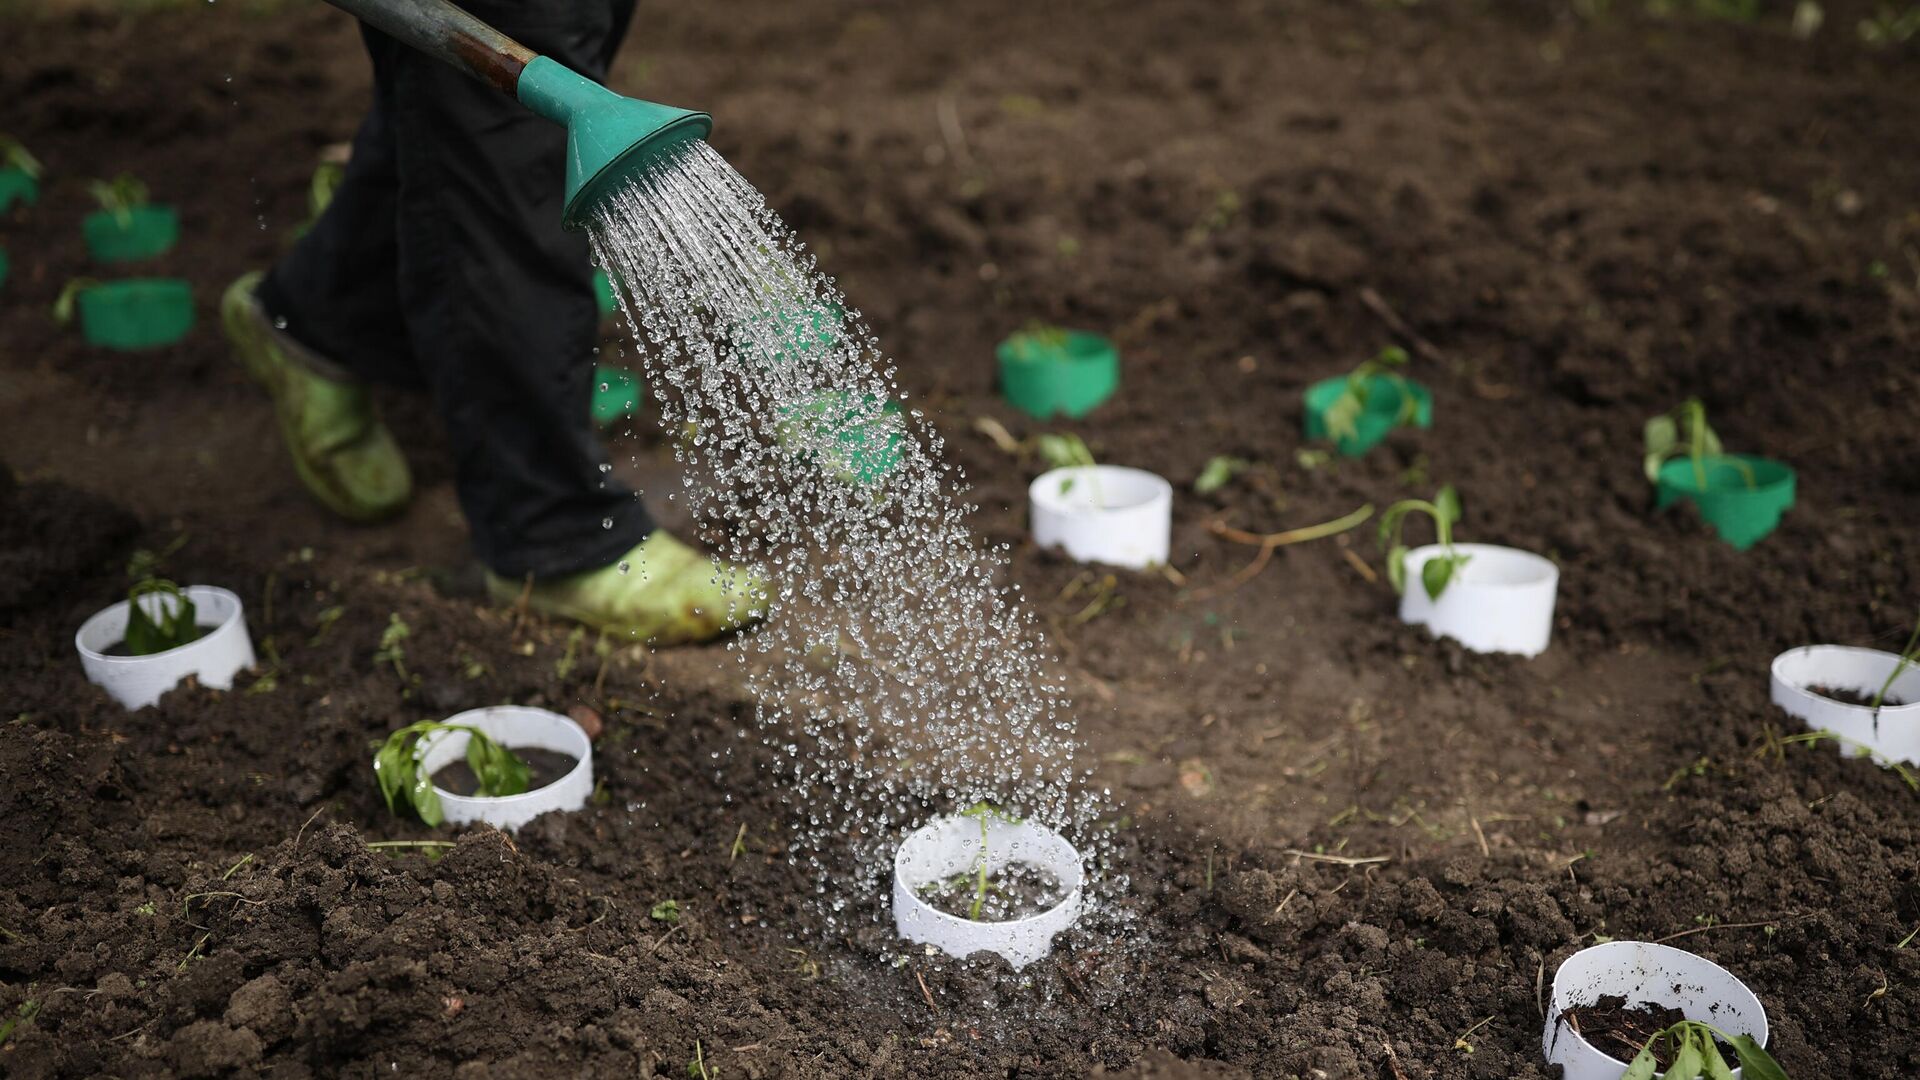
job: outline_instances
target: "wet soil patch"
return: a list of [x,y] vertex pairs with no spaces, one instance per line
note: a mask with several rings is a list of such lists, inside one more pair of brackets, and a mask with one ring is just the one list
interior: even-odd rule
[[[980,893],[977,877],[972,874],[962,874],[922,886],[918,891],[920,898],[939,911],[958,917],[988,922],[1004,922],[1038,915],[1058,905],[1066,896],[1057,877],[1043,868],[1016,861],[987,876],[985,894]],[[974,907],[977,898],[979,905],[977,914]]]
[[[529,775],[528,791],[538,790],[565,776],[577,765],[579,760],[563,753],[537,748],[516,748],[512,750],[528,767]],[[478,778],[465,760],[460,759],[442,768],[433,775],[432,781],[435,786],[458,795],[474,795],[479,785]]]

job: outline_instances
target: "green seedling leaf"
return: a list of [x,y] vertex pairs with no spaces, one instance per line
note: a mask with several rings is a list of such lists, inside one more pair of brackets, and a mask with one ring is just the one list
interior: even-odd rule
[[1397,595],[1405,592],[1406,560],[1410,550],[1403,545],[1396,544],[1390,548],[1386,558],[1386,564],[1389,580]]
[[1622,1075],[1621,1080],[1653,1080],[1657,1064],[1654,1052],[1654,1044],[1662,1037],[1658,1035],[1650,1039],[1629,1065],[1628,1069]]
[[431,827],[437,827],[444,822],[443,808],[437,792],[432,785],[431,778],[416,760],[412,768],[407,791],[409,800],[422,822]]
[[1445,590],[1459,569],[1469,560],[1470,556],[1462,555],[1443,555],[1428,560],[1422,567],[1422,584],[1431,599],[1437,601]]
[[676,924],[680,921],[681,913],[677,900],[669,899],[655,903],[650,910],[649,914],[652,919],[670,924]]
[[405,751],[403,736],[397,733],[386,741],[376,755],[375,764],[376,776],[389,811],[397,814],[399,810],[398,798],[409,784],[410,763]]
[[38,180],[42,176],[43,168],[41,162],[18,141],[10,137],[0,136],[0,164],[19,169],[33,179]]
[[1221,455],[1210,458],[1193,484],[1194,493],[1205,495],[1210,494],[1224,487],[1241,473],[1252,467],[1253,462],[1240,458]]
[[[135,584],[129,592],[128,624],[122,644],[132,656],[152,655],[185,645],[201,637],[196,607],[174,582],[149,577]],[[151,604],[145,602],[148,597],[158,598]],[[157,618],[149,607],[158,607]]]
[[1673,452],[1678,443],[1678,427],[1672,415],[1667,414],[1650,418],[1645,424],[1643,437],[1644,457],[1644,471],[1649,482],[1657,481],[1660,467]]
[[52,315],[56,322],[62,325],[70,324],[76,311],[79,294],[99,284],[97,279],[86,277],[80,277],[69,280],[57,297],[51,309]]
[[1704,1074],[1708,1080],[1733,1080],[1733,1072],[1709,1036],[1705,1041],[1704,1066]]
[[1783,1068],[1749,1035],[1741,1034],[1729,1039],[1740,1061],[1745,1080],[1789,1080]]
[[1680,1045],[1672,1063],[1663,1075],[1665,1080],[1695,1080],[1700,1074],[1703,1067],[1703,1060],[1699,1045],[1700,1033],[1690,1028],[1680,1035]]
[[1409,354],[1400,346],[1388,346],[1373,358],[1360,364],[1347,375],[1341,394],[1331,403],[1322,416],[1329,436],[1336,441],[1354,438],[1358,432],[1358,419],[1365,411],[1375,379],[1387,381],[1399,391],[1401,405],[1396,417],[1396,425],[1405,424],[1417,414],[1417,405],[1405,379],[1393,370],[1409,363]]
[[123,228],[131,223],[133,210],[149,203],[149,192],[145,183],[128,173],[122,173],[111,181],[90,181],[87,188],[102,208],[113,215],[116,220]]
[[1462,512],[1460,500],[1456,491],[1451,485],[1441,486],[1434,499],[1436,521],[1442,525],[1451,526],[1460,520]]
[[1078,435],[1045,433],[1037,436],[1035,445],[1040,458],[1050,469],[1093,466],[1096,462],[1085,442]]
[[1015,356],[1024,361],[1038,361],[1061,356],[1066,350],[1070,333],[1063,328],[1034,319],[1011,337]]

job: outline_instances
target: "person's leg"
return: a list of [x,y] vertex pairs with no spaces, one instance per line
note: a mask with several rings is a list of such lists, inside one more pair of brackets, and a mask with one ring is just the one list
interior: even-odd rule
[[258,286],[257,295],[274,325],[333,369],[332,374],[398,385],[425,386],[409,341],[400,298],[398,226],[399,164],[392,118],[395,64],[401,45],[385,35],[367,31],[364,35],[374,74],[374,101],[355,136],[342,179],[322,215]]
[[405,460],[387,428],[379,422],[363,379],[418,382],[398,310],[394,216],[397,176],[383,67],[391,67],[370,44],[376,75],[376,100],[359,132],[341,186],[319,220],[270,274],[247,273],[228,289],[221,304],[222,321],[241,361],[269,394],[297,472],[310,493],[335,512],[352,520],[375,521],[399,512],[410,497],[411,479]]
[[[565,132],[508,97],[430,58],[402,49],[394,57],[390,116],[398,158],[398,289],[412,351],[445,423],[457,464],[457,489],[479,559],[500,577],[543,579],[613,565],[653,531],[653,523],[636,496],[609,477],[607,455],[590,421],[591,383],[598,319],[585,237],[562,229]],[[593,77],[602,79],[630,7],[601,0],[554,0],[536,5],[500,0],[478,0],[468,9],[532,49]]]

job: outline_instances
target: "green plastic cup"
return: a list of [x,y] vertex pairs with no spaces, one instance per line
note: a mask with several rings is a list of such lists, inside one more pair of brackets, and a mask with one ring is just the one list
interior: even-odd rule
[[149,205],[131,208],[124,219],[112,212],[103,210],[90,213],[83,220],[81,229],[91,258],[103,263],[129,262],[156,257],[170,250],[177,241],[179,232],[177,212],[171,207]]
[[183,279],[126,279],[92,286],[79,292],[77,299],[82,335],[92,344],[125,351],[143,350],[172,344],[183,338],[194,325],[194,308],[190,284]]
[[899,402],[886,400],[875,414],[872,406],[881,399],[870,395],[864,399],[865,407],[857,407],[845,391],[825,391],[806,403],[783,408],[780,434],[784,441],[805,441],[811,443],[825,435],[832,434],[829,466],[841,481],[863,485],[874,484],[897,466],[902,458],[901,445],[904,429]]
[[592,403],[592,417],[601,427],[607,427],[624,418],[637,415],[644,399],[644,386],[638,375],[630,370],[612,366],[596,366],[594,377],[595,385]]
[[9,212],[16,204],[33,205],[38,202],[39,186],[37,179],[23,169],[10,166],[0,169],[0,213]]
[[[1356,421],[1354,435],[1335,440],[1336,451],[1345,456],[1357,457],[1379,444],[1400,424],[1404,409],[1403,385],[1414,401],[1410,424],[1424,430],[1432,425],[1432,394],[1426,387],[1414,381],[1375,375],[1368,378],[1365,407]],[[1349,376],[1340,376],[1313,383],[1305,392],[1305,435],[1310,440],[1329,438],[1325,414],[1345,391]]]
[[1010,404],[1036,418],[1046,420],[1057,414],[1079,419],[1111,397],[1119,386],[1119,353],[1107,338],[1090,332],[1068,330],[1063,343],[1056,345],[1037,342],[1029,335],[1017,334],[1001,342],[996,350],[1002,394]]
[[1691,501],[1720,537],[1737,550],[1745,551],[1776,528],[1783,513],[1795,503],[1797,480],[1794,469],[1773,459],[1742,455],[1726,455],[1703,460],[1705,484],[1702,488],[1691,458],[1678,458],[1665,462],[1658,471],[1656,508],[1664,509],[1681,500]]

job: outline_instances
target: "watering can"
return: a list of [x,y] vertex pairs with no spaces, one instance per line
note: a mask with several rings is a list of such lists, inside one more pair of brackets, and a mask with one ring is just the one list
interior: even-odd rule
[[400,41],[469,74],[522,102],[536,113],[564,126],[568,134],[564,223],[569,229],[585,229],[594,208],[668,150],[686,141],[705,138],[713,128],[710,115],[622,96],[546,57],[537,54],[446,0],[329,0],[333,4]]

